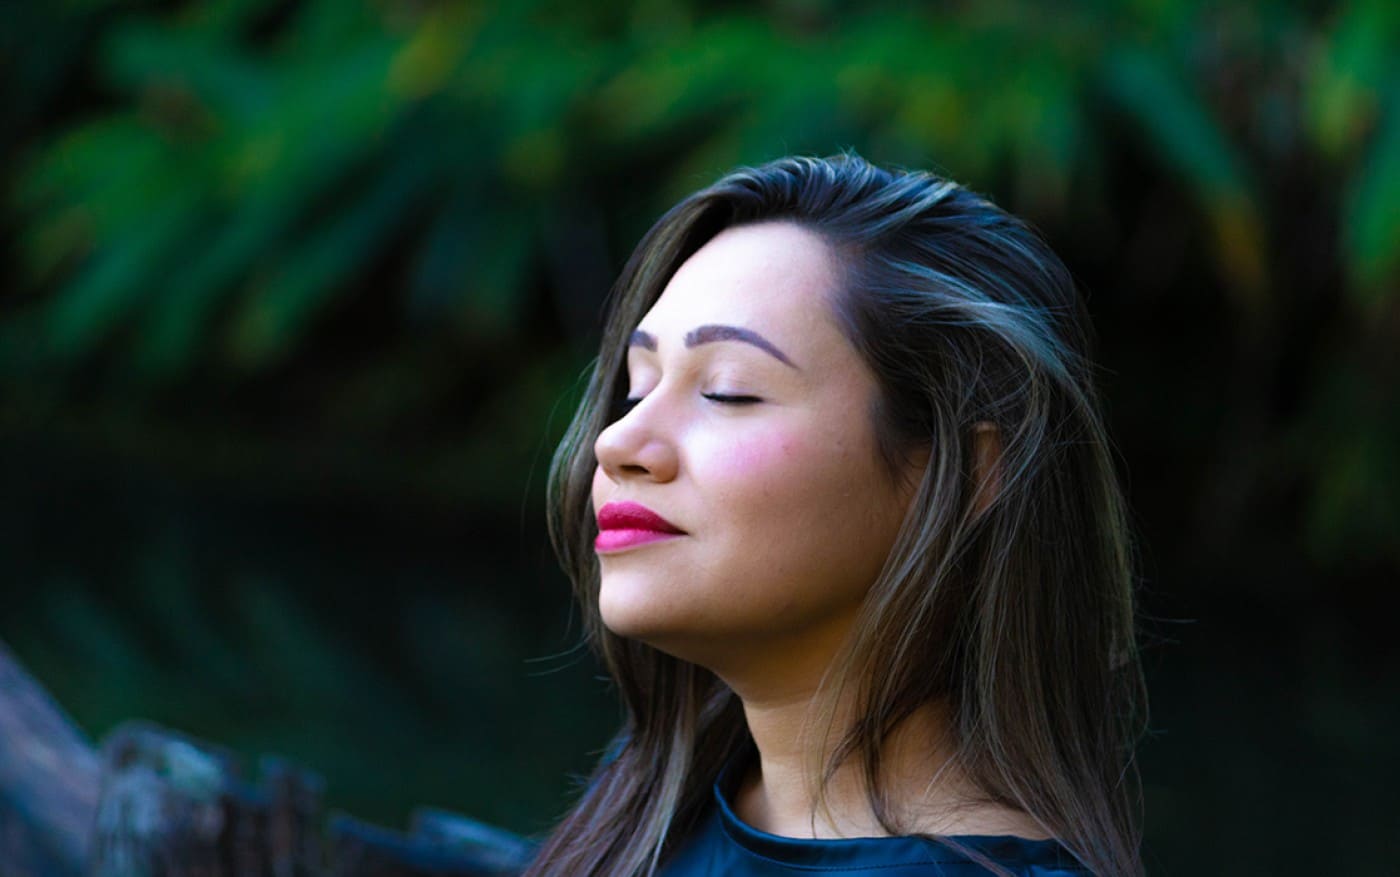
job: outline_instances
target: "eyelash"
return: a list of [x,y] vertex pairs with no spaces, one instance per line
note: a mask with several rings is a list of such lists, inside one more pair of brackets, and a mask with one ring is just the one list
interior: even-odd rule
[[[762,401],[759,397],[742,395],[732,395],[708,393],[701,395],[705,398],[723,404],[745,405],[758,403]],[[628,398],[620,401],[617,406],[617,410],[615,419],[619,419],[626,414],[642,400],[641,398],[633,399]]]

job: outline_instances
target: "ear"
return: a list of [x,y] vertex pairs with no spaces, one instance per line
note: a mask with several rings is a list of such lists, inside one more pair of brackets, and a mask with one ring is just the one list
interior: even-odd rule
[[1002,481],[1002,445],[1000,431],[996,425],[988,421],[980,421],[973,425],[973,452],[974,472],[973,519],[979,518],[1000,492]]

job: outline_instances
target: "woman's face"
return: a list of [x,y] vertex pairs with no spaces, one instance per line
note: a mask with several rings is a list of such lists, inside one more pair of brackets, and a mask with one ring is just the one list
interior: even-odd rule
[[[724,230],[682,265],[636,328],[627,356],[629,398],[641,400],[597,437],[592,499],[600,518],[601,616],[607,628],[727,675],[772,658],[824,669],[886,558],[912,495],[912,487],[896,489],[879,463],[870,413],[876,390],[875,378],[837,327],[831,309],[838,280],[833,254],[819,237],[793,223],[772,222]],[[684,532],[665,536],[640,530],[620,503],[638,503]]]

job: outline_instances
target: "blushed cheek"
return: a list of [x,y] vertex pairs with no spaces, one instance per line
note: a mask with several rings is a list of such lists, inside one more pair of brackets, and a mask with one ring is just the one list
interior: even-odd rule
[[801,466],[805,450],[803,441],[798,437],[787,434],[774,434],[755,437],[733,448],[724,456],[723,463],[726,476],[743,479],[749,483],[781,477],[790,471]]

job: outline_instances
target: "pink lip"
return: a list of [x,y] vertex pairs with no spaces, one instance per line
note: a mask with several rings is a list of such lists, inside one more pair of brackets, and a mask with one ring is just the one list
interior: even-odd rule
[[600,552],[614,551],[685,535],[683,531],[641,504],[633,502],[606,503],[598,512],[599,533],[595,541],[595,549]]

